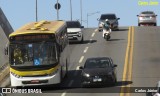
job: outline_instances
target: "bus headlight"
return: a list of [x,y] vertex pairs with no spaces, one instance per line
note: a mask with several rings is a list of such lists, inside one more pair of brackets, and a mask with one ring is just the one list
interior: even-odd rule
[[22,78],[22,77],[12,72],[10,73],[17,78]]
[[88,77],[90,77],[90,75],[86,73],[84,73],[83,76]]

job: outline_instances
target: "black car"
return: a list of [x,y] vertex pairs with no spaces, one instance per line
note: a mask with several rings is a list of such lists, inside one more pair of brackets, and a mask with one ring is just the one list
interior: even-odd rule
[[87,85],[103,84],[114,84],[112,85],[116,84],[117,81],[116,70],[117,65],[113,64],[113,62],[111,58],[109,57],[97,57],[95,58],[88,58],[85,63],[84,67],[81,66],[80,69],[82,69],[82,87],[86,86]]

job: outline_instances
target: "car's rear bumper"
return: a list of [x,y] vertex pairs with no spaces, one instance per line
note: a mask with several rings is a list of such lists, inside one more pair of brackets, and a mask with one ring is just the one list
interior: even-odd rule
[[138,24],[139,22],[139,24],[150,23],[157,23],[156,20],[139,20]]
[[101,77],[101,81],[95,81],[97,82],[93,81],[93,78],[92,77],[88,77],[87,79],[87,77],[83,77],[81,84],[84,85],[100,85],[107,84],[105,85],[110,84],[116,83],[115,82],[115,78],[111,76],[112,77]]

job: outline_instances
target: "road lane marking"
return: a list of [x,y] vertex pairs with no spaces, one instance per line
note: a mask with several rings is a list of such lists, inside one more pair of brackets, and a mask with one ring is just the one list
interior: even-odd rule
[[88,44],[92,43],[92,39],[90,39],[88,43]]
[[63,96],[67,95],[66,94],[66,92],[64,92],[60,95]]
[[[134,38],[134,27],[129,27],[128,36],[127,51],[126,49],[125,62],[123,71],[123,75],[122,80],[123,82],[127,81],[131,81],[132,79],[132,67],[133,53],[133,48],[134,42],[133,44]],[[130,96],[130,93],[124,93],[124,90],[126,90],[123,85],[121,88],[121,91],[120,96]],[[131,85],[126,86],[128,87],[127,90],[128,92],[130,89],[130,87]]]
[[[131,27],[129,27],[128,36],[128,40],[126,52],[125,57],[125,62],[123,72],[122,82],[123,81],[127,80],[126,79],[126,73],[127,69],[128,57],[129,53],[128,55],[129,51],[130,39],[130,31]],[[123,92],[124,92],[124,88],[123,87],[125,86],[122,86],[121,89],[120,96],[125,96]]]
[[92,43],[92,39],[91,38],[89,44]]
[[[79,69],[80,66],[77,66],[76,69],[76,70],[80,70]],[[75,71],[75,73],[76,73],[76,72]]]
[[98,32],[98,29],[93,30],[96,32]]
[[71,80],[68,85],[68,87],[71,87],[72,83],[73,85],[73,80]]
[[[130,55],[130,60],[129,58],[130,63],[128,64],[130,64],[129,68],[129,72],[127,73],[129,73],[128,77],[128,81],[131,81],[132,79],[132,72],[133,58],[133,54],[134,42],[133,44],[134,38],[134,27],[132,27],[132,32],[131,30],[132,36],[131,34],[132,38],[131,40],[132,40],[131,44]],[[130,85],[129,84],[129,86],[130,86]]]
[[131,35],[130,37],[131,32],[129,31],[131,31],[131,27],[129,27],[128,38],[127,48],[125,58],[125,62],[124,66],[123,73],[122,81],[125,81],[126,80],[126,76],[127,70],[128,66],[127,68],[129,54],[130,43],[130,39]]
[[79,59],[79,63],[83,63],[82,62],[84,58],[84,56],[81,56],[80,61]]
[[86,53],[89,47],[86,47],[84,51],[84,53]]
[[94,37],[95,33],[92,33],[91,37]]

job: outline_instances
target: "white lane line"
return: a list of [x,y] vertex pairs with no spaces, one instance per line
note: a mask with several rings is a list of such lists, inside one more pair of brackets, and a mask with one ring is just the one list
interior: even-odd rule
[[60,95],[63,96],[67,95],[66,94],[66,92],[64,92]]
[[93,30],[96,32],[99,30],[97,29]]
[[[80,70],[79,69],[80,66],[77,66],[76,69],[76,70]],[[76,73],[76,72],[75,71],[75,73]]]
[[81,56],[80,61],[79,59],[79,63],[83,63],[82,62],[84,58],[84,56]]
[[92,33],[91,37],[94,37],[95,33]]
[[90,43],[92,43],[92,39],[90,39]]
[[86,53],[89,47],[86,47],[84,51],[84,53]]
[[92,43],[92,39],[90,39],[88,43],[88,44]]
[[71,87],[72,83],[73,85],[73,80],[71,80],[68,85],[68,87]]

